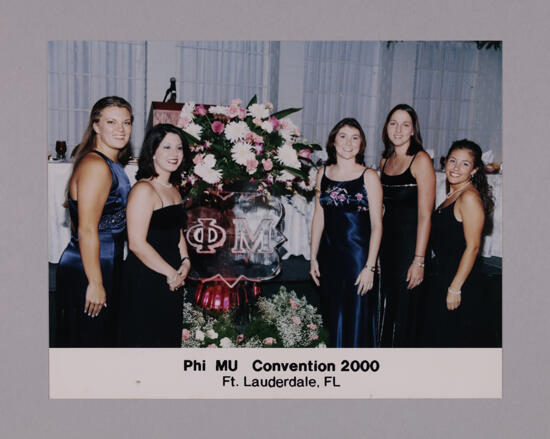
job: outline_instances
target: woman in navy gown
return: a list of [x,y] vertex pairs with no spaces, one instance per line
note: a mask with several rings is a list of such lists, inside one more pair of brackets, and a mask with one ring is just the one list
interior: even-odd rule
[[449,191],[445,200],[434,212],[432,218],[431,245],[435,254],[434,267],[435,273],[431,280],[430,294],[428,298],[428,320],[427,345],[434,347],[476,347],[482,345],[481,329],[484,316],[483,307],[479,253],[486,216],[490,215],[494,206],[485,174],[481,148],[473,142],[465,139],[453,143],[446,158],[445,169]]
[[376,297],[372,289],[376,290],[376,263],[382,232],[382,190],[377,172],[363,166],[366,138],[360,125],[355,119],[347,118],[337,123],[329,135],[326,146],[328,157],[324,167],[317,173],[315,210],[312,223],[310,273],[315,283],[321,290],[321,303],[325,327],[329,330],[331,347],[375,347],[377,338],[375,317]]
[[122,166],[128,161],[130,149],[129,143],[133,118],[131,105],[122,98],[113,96],[100,99],[92,108],[87,127],[76,154],[72,174],[68,183],[67,202],[71,219],[71,240],[60,259],[56,276],[57,332],[57,347],[107,347],[114,346],[119,282],[123,254],[125,230],[125,210],[130,184]]
[[183,285],[191,266],[185,240],[182,231],[185,225],[185,214],[179,189],[182,179],[181,174],[186,161],[184,156],[188,149],[183,132],[171,124],[158,124],[147,133],[141,150],[136,178],[138,182],[133,187],[128,200],[127,213],[129,253],[124,265],[124,283],[121,301],[121,312],[119,336],[119,345],[131,347],[181,347],[183,323]]
[[381,281],[382,298],[381,347],[413,347],[418,344],[419,330],[418,308],[422,293],[421,284],[424,279],[426,252],[429,239],[431,218],[435,200],[436,179],[432,161],[422,147],[422,139],[417,115],[413,108],[405,104],[399,104],[391,110],[386,119],[383,130],[382,137],[385,147],[380,164],[385,212],[383,222],[384,232],[380,249]]

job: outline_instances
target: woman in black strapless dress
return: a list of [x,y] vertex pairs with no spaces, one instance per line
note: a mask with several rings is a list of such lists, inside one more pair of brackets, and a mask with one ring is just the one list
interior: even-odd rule
[[433,347],[473,347],[480,346],[480,330],[483,317],[483,306],[479,257],[479,253],[486,216],[490,215],[494,206],[485,174],[481,148],[473,142],[464,139],[453,143],[446,159],[445,171],[449,190],[446,200],[434,211],[432,218],[431,246],[435,254],[434,273],[430,283],[430,292],[428,299],[426,345]]
[[310,274],[321,291],[321,300],[324,325],[329,331],[331,347],[377,347],[377,339],[375,311],[377,304],[377,281],[376,264],[382,231],[382,190],[377,173],[363,166],[366,141],[362,128],[355,119],[348,118],[342,120],[332,129],[327,142],[328,161],[318,173],[316,187],[318,188],[312,225]]
[[138,181],[132,189],[128,201],[127,214],[129,253],[124,265],[124,280],[120,308],[119,345],[125,347],[181,347],[183,300],[183,285],[190,268],[190,262],[182,230],[185,225],[185,214],[179,189],[187,144],[181,129],[169,124],[158,124],[147,133],[141,150],[136,177]]
[[68,182],[67,203],[71,219],[71,240],[61,256],[57,270],[56,301],[57,330],[55,343],[57,347],[113,347],[115,342],[117,309],[126,224],[125,219],[125,210],[130,184],[122,166],[128,162],[130,147],[129,142],[133,118],[131,105],[121,97],[111,96],[100,99],[92,108],[87,128],[77,149],[72,174]]
[[415,347],[418,342],[419,323],[417,315],[422,283],[424,279],[426,252],[429,238],[431,217],[434,205],[436,180],[432,162],[428,154],[422,150],[422,139],[417,115],[413,108],[405,104],[400,104],[393,108],[387,116],[382,135],[385,148],[380,165],[384,200],[383,235],[380,250],[382,304],[381,335],[381,347]]

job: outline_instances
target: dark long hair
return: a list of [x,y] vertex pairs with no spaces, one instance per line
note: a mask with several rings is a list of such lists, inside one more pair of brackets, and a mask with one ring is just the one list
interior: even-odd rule
[[168,124],[157,124],[148,131],[143,142],[138,162],[138,170],[136,174],[136,180],[158,176],[154,166],[153,157],[160,144],[166,135],[170,133],[177,134],[182,143],[183,149],[183,158],[179,167],[170,175],[169,180],[174,186],[179,187],[182,182],[182,173],[189,163],[189,147],[182,130],[174,125]]
[[325,163],[326,166],[336,164],[336,150],[334,144],[335,139],[338,132],[342,127],[347,126],[357,129],[359,131],[361,139],[360,148],[355,158],[356,163],[364,165],[364,155],[366,147],[366,138],[363,129],[357,120],[353,118],[344,118],[333,127],[329,134],[326,145],[326,149],[328,157]]
[[385,121],[382,132],[382,138],[385,148],[382,154],[382,158],[388,159],[393,153],[395,149],[394,144],[391,142],[387,133],[387,127],[393,114],[397,111],[400,110],[407,112],[411,118],[412,121],[414,134],[410,137],[410,144],[407,151],[407,155],[414,155],[419,151],[423,150],[423,146],[418,117],[414,108],[407,104],[398,104],[389,112]]
[[[75,149],[71,155],[75,156],[73,169],[75,169],[84,156],[89,152],[96,147],[97,134],[93,128],[93,124],[99,122],[102,111],[109,107],[114,107],[125,108],[130,113],[132,124],[134,119],[131,105],[123,98],[116,96],[109,96],[99,99],[94,105],[91,110],[87,126],[80,143]],[[127,164],[130,158],[131,150],[131,142],[129,141],[127,145],[119,151],[118,160],[123,166]]]
[[485,171],[485,166],[482,160],[482,151],[479,145],[472,141],[466,139],[462,139],[453,142],[446,157],[447,160],[451,153],[456,150],[466,150],[470,152],[473,158],[473,168],[478,170],[476,172],[472,177],[471,182],[479,193],[482,200],[484,210],[486,217],[486,222],[485,229],[490,229],[492,225],[492,222],[490,218],[494,208],[494,203],[490,187],[488,183]]

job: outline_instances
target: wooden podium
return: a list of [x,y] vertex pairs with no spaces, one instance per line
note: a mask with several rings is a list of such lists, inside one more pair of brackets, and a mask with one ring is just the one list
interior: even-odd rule
[[167,123],[171,124],[176,125],[181,110],[183,106],[183,103],[165,102],[161,102],[156,101],[152,102],[146,127],[146,131],[147,131],[154,126],[160,123]]

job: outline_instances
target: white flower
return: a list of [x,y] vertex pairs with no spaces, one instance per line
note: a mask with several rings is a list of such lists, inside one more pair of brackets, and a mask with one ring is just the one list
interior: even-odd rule
[[269,115],[269,109],[263,104],[252,104],[248,109],[248,113],[254,118],[258,117],[256,118],[264,119],[268,117]]
[[292,181],[295,177],[294,175],[285,170],[284,169],[278,177],[277,176],[277,181]]
[[214,169],[211,167],[206,166],[204,162],[196,165],[194,169],[194,173],[207,183],[210,184],[216,184],[221,180],[222,176],[221,171]]
[[212,106],[207,110],[212,114],[221,114],[227,116],[229,116],[229,107],[223,106]]
[[315,185],[317,170],[313,167],[309,169],[308,180],[307,182],[303,181],[299,182],[298,186],[305,190],[312,190]]
[[203,157],[203,161],[202,162],[206,167],[210,168],[214,168],[214,167],[216,164],[216,160],[213,154],[208,154]]
[[273,130],[273,123],[268,120],[264,121],[263,121],[261,125],[261,128],[268,133],[271,133]]
[[220,346],[223,348],[229,348],[233,347],[233,343],[232,342],[228,337],[225,337],[220,340]]
[[301,165],[296,152],[290,143],[286,143],[277,149],[277,153],[276,157],[283,165],[294,168],[300,169]]
[[290,141],[293,136],[299,136],[300,134],[298,127],[288,118],[284,118],[279,122],[281,122],[281,126],[279,130],[279,134],[287,141]]
[[218,333],[217,333],[212,329],[210,329],[206,331],[206,335],[211,339],[217,339],[218,337]]
[[193,120],[194,117],[193,112],[195,108],[195,103],[193,102],[188,102],[183,105],[180,115],[180,117],[190,120]]
[[203,128],[199,125],[195,123],[190,123],[185,129],[184,127],[184,131],[196,138],[199,139],[202,133]]
[[242,142],[237,142],[231,149],[231,154],[234,161],[238,164],[246,166],[247,161],[255,158],[255,157],[251,149],[252,145],[248,143]]
[[225,137],[229,140],[233,142],[237,142],[238,140],[242,140],[249,131],[248,125],[243,120],[238,122],[230,122],[225,128]]
[[195,339],[200,340],[198,341],[203,341],[205,336],[205,335],[201,330],[197,330],[195,334]]

